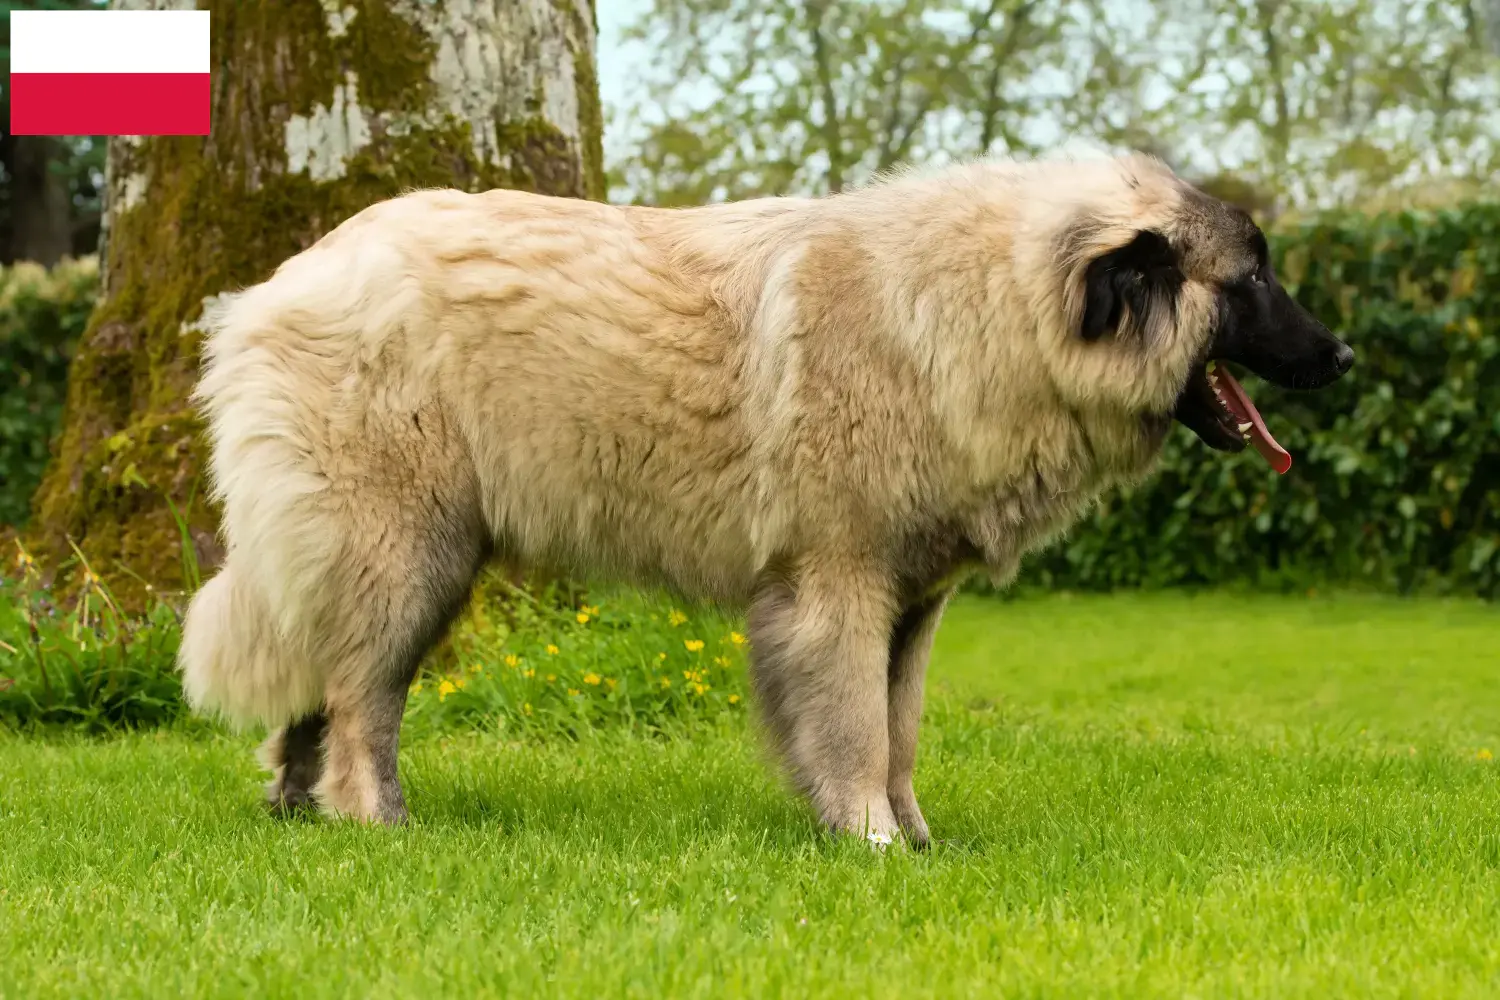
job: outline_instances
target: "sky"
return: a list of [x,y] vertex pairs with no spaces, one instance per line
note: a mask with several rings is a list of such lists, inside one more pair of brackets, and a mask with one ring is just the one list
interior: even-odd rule
[[630,55],[621,45],[620,36],[623,27],[649,8],[647,0],[596,0],[599,31],[598,46],[598,58],[601,90],[607,98],[621,92],[628,75]]
[[[629,90],[634,68],[640,65],[643,54],[638,46],[628,46],[623,43],[621,35],[625,26],[638,18],[649,9],[650,0],[595,0],[599,32],[597,43],[598,72],[602,99],[607,109],[620,107]],[[613,148],[611,130],[606,127],[604,141],[606,152]]]

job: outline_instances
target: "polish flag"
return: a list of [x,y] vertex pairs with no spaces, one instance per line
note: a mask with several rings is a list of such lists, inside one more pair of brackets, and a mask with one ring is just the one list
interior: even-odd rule
[[11,12],[10,126],[13,135],[208,135],[210,128],[210,12],[193,10],[160,10],[16,11]]

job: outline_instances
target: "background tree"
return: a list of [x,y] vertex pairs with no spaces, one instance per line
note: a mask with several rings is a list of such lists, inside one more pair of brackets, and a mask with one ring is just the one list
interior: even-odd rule
[[615,181],[628,195],[657,204],[681,204],[756,194],[835,191],[897,164],[989,149],[1029,152],[1052,137],[1046,126],[1058,118],[1064,103],[1089,103],[1094,92],[1086,76],[1092,60],[1078,58],[1077,46],[1088,41],[1070,4],[1052,0],[657,0],[626,36],[649,47],[658,70],[618,121],[631,146]]
[[[196,378],[201,332],[193,325],[212,296],[261,280],[286,258],[362,207],[415,186],[513,187],[566,196],[604,196],[593,12],[587,2],[480,4],[400,0],[243,0],[212,4],[213,135],[110,140],[102,297],[71,365],[64,421],[53,461],[35,499],[28,533],[42,558],[56,565],[75,543],[131,599],[139,599],[148,583],[161,589],[184,582],[174,507],[187,511],[188,533],[198,561],[212,567],[220,557],[214,512],[199,499],[205,445],[185,398]],[[174,0],[114,0],[113,7],[176,6]]]
[[929,161],[986,151],[1029,153],[1070,140],[1157,152],[1184,172],[1272,217],[1286,209],[1446,200],[1493,186],[1500,124],[1500,63],[1484,44],[1494,0],[980,0],[656,0],[629,35],[648,46],[654,70],[618,116],[621,168],[613,178],[621,195],[658,203],[837,189],[898,161]]
[[1214,53],[1212,73],[1232,86],[1208,89],[1185,110],[1178,131],[1194,133],[1197,143],[1222,150],[1220,165],[1235,165],[1260,187],[1276,191],[1285,204],[1312,207],[1365,202],[1373,196],[1389,201],[1391,193],[1419,197],[1433,182],[1486,182],[1495,173],[1500,74],[1470,28],[1468,0],[1209,0],[1202,49]]
[[1469,26],[1479,39],[1494,54],[1500,57],[1500,0],[1473,0],[1468,6]]

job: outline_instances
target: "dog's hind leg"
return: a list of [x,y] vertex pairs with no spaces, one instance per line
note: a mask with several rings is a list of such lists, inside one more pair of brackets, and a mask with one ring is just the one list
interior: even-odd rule
[[777,581],[763,587],[753,603],[749,617],[753,678],[765,718],[796,779],[830,829],[888,843],[900,830],[888,797],[889,759],[887,675],[892,612],[884,579],[878,574],[847,567],[820,566],[798,574],[793,582]]
[[261,747],[260,758],[263,765],[272,771],[273,776],[266,789],[267,805],[274,813],[288,814],[313,804],[312,791],[323,772],[322,746],[328,718],[319,710],[275,731]]
[[322,772],[313,792],[324,809],[336,815],[388,823],[403,822],[407,813],[397,770],[399,731],[409,688],[425,654],[442,636],[464,605],[481,560],[482,547],[476,537],[465,546],[437,546],[416,580],[390,590],[385,600],[367,591],[359,602],[369,608],[370,632],[354,640],[330,674],[325,694],[326,729]]
[[329,673],[324,702],[327,719],[323,772],[313,792],[322,806],[333,814],[388,823],[403,822],[407,813],[397,770],[399,731],[408,692],[423,657],[443,635],[466,603],[474,579],[488,552],[477,515],[456,516],[451,508],[427,511],[415,536],[374,538],[367,552],[369,560],[352,573],[353,584],[334,605],[347,610],[338,633],[340,651]]
[[907,840],[915,846],[925,846],[929,838],[928,827],[916,799],[912,781],[916,756],[926,670],[934,638],[949,596],[945,594],[907,609],[898,619],[892,631],[889,658],[889,727],[890,749],[888,793],[894,814]]
[[407,812],[397,770],[399,731],[409,688],[422,660],[466,604],[475,577],[492,548],[479,503],[478,477],[453,427],[434,404],[413,415],[372,415],[350,450],[358,459],[338,482],[338,504],[328,510],[341,544],[323,585],[316,653],[327,667],[322,709],[326,717],[322,772],[312,792],[322,807],[334,815],[390,823],[404,821]]
[[330,687],[326,769],[315,790],[322,807],[335,816],[392,824],[405,821],[407,812],[397,766],[400,723],[406,700],[406,686],[418,663],[409,661],[403,667],[383,663],[365,685],[355,681]]

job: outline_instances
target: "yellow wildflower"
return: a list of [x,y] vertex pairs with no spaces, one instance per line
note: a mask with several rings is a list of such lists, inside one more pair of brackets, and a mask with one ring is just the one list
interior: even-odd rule
[[590,672],[583,677],[584,684],[585,683],[592,686],[598,686],[601,682],[600,676],[594,673]]
[[552,644],[548,644],[545,648],[547,653],[550,655],[557,655],[560,651],[556,645]]
[[453,684],[459,689],[463,689],[466,685],[467,682],[465,678],[459,677]]
[[1493,758],[1492,752],[1486,748],[1482,748],[1477,752],[1476,757],[1477,759],[1487,761]]
[[569,688],[566,693],[570,696],[576,696],[581,693],[576,689]]
[[523,711],[525,715],[529,716],[533,714],[532,706],[528,703],[523,703]]
[[453,693],[456,689],[454,685],[451,681],[445,679],[440,682],[438,689],[440,700],[445,699],[449,694]]
[[617,686],[617,681],[613,678],[605,678],[605,683],[610,691],[616,690]]
[[659,652],[659,660],[666,660],[668,655],[664,652]]
[[674,627],[682,625],[688,621],[687,616],[676,609],[672,609],[669,613],[668,618],[668,623]]
[[514,654],[509,654],[504,659],[505,665],[511,668],[515,668],[519,665],[520,661],[519,657]]
[[733,694],[729,696],[728,701],[730,705],[737,704],[740,700],[740,696]]
[[743,645],[746,641],[745,636],[737,632],[731,632],[729,636],[730,641],[736,646]]
[[671,682],[670,678],[664,677],[661,680],[661,685],[663,689],[669,689],[671,686]]
[[596,606],[591,607],[587,605],[582,606],[583,612],[592,616],[598,616],[601,610]]
[[410,688],[410,693],[413,695],[419,694],[423,690],[423,685],[421,681],[416,681]]
[[535,670],[531,668],[527,668],[523,673],[524,678],[534,678],[535,674]]
[[473,664],[470,669],[470,673],[476,675],[482,673],[482,665],[478,664]]
[[704,641],[695,639],[684,640],[684,647],[690,652],[700,652],[704,647]]
[[576,615],[576,619],[579,624],[586,624],[590,619],[590,615],[584,612],[580,612]]
[[552,683],[556,681],[556,674],[548,674],[545,679],[547,683]]
[[726,669],[730,666],[730,662],[726,657],[716,656],[713,660],[714,664]]

